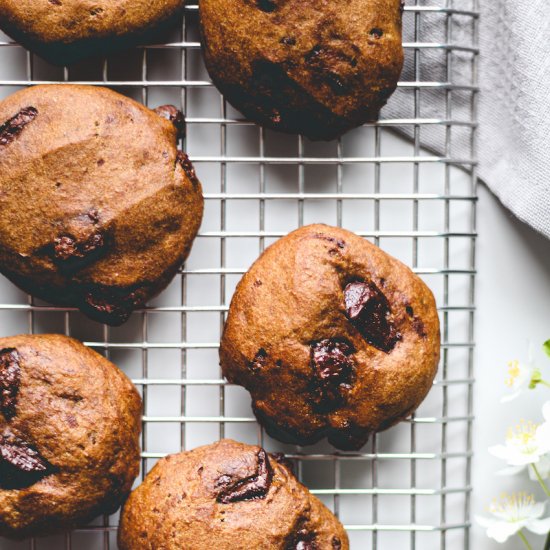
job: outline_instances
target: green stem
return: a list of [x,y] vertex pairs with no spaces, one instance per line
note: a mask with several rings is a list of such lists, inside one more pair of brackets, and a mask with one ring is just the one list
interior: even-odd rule
[[517,533],[527,549],[529,550],[533,550],[527,539],[521,530]]
[[537,479],[540,484],[546,495],[546,496],[550,497],[550,490],[542,478],[535,464],[533,463],[532,462],[531,466],[537,478]]
[[544,546],[544,550],[550,550],[550,531],[549,533]]
[[543,385],[549,388],[550,388],[550,382],[544,380],[540,380],[538,383]]

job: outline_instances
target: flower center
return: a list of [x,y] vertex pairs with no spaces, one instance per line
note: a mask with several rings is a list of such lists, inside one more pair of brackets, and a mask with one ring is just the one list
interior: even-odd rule
[[503,518],[509,522],[516,522],[531,518],[535,501],[533,495],[530,495],[524,492],[520,492],[515,494],[509,495],[505,493],[502,494],[499,500],[494,499],[489,508],[490,512]]
[[515,428],[509,428],[506,438],[506,441],[508,445],[520,448],[521,452],[528,453],[536,452],[537,448],[536,442],[536,432],[538,425],[531,421],[527,421],[522,420]]
[[513,387],[518,377],[520,376],[521,372],[519,361],[515,360],[508,363],[508,378],[506,378],[505,383],[507,387]]

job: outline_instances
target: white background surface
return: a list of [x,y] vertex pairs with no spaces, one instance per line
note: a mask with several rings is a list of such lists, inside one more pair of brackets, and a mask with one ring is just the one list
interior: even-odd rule
[[[513,218],[484,186],[480,186],[478,211],[477,300],[476,336],[477,348],[475,359],[476,382],[475,387],[474,457],[472,514],[486,514],[485,508],[493,497],[503,491],[532,490],[542,501],[543,493],[525,475],[510,478],[494,476],[494,472],[503,467],[502,462],[487,453],[487,446],[503,442],[507,427],[516,424],[520,418],[540,422],[542,403],[550,398],[550,391],[541,388],[506,404],[500,404],[500,398],[505,392],[503,381],[506,373],[506,362],[511,359],[527,359],[527,340],[532,339],[536,360],[545,370],[547,380],[550,376],[550,361],[541,350],[541,344],[550,337],[550,242]],[[523,547],[516,537],[503,546],[487,539],[482,528],[474,526],[472,533],[472,550],[516,550]],[[542,537],[532,537],[533,549],[542,550],[544,542]]]

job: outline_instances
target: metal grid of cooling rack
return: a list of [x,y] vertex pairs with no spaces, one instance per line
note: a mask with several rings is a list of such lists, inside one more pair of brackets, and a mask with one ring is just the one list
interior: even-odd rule
[[[27,332],[62,332],[77,337],[112,359],[133,379],[144,397],[142,476],[162,455],[228,437],[287,452],[296,461],[298,476],[339,516],[348,529],[353,549],[469,549],[475,259],[477,38],[478,17],[477,0],[411,0],[404,10],[406,65],[412,78],[400,82],[396,95],[411,101],[409,118],[383,118],[329,144],[312,143],[299,137],[280,136],[247,123],[226,104],[209,82],[200,57],[197,26],[197,5],[187,5],[181,27],[163,44],[141,48],[103,60],[85,62],[68,68],[53,68],[4,37],[0,39],[0,98],[29,84],[67,81],[109,86],[153,107],[166,102],[181,104],[187,116],[188,134],[185,145],[203,183],[206,201],[204,223],[189,260],[169,288],[122,327],[113,329],[88,321],[77,311],[49,306],[25,295],[0,278],[0,334]],[[324,443],[305,448],[283,445],[267,438],[252,417],[247,393],[222,381],[217,360],[219,338],[233,289],[252,261],[273,240],[300,225],[316,221],[337,224],[356,231],[412,266],[435,291],[442,323],[442,361],[432,393],[411,420],[374,437],[359,453],[341,453]],[[117,515],[98,519],[92,525],[61,536],[17,543],[0,540],[0,549],[116,549]],[[470,79],[458,81],[452,64],[458,54],[472,65]],[[420,147],[425,130],[437,135],[440,153],[427,153]],[[469,154],[459,159],[452,148],[457,131],[469,140]],[[455,98],[460,94],[470,102],[468,117],[459,119],[453,113]],[[466,42],[453,43],[453,27],[458,18],[470,28]],[[426,41],[423,32],[426,22],[440,26],[442,41]],[[445,72],[426,77],[425,64],[438,55]],[[424,101],[441,101],[437,117],[423,118]],[[395,135],[397,129],[413,138],[408,141]]]

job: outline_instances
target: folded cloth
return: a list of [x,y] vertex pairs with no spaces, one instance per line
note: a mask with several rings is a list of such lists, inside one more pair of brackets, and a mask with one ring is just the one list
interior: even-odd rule
[[[481,91],[478,97],[478,129],[477,152],[473,155],[479,159],[478,175],[510,210],[520,219],[550,239],[550,6],[547,0],[478,0],[480,10],[478,83]],[[431,118],[464,121],[472,121],[472,94],[466,90],[445,91],[422,89],[415,113],[410,93],[397,92],[384,109],[382,118]],[[444,48],[419,49],[415,59],[414,50],[410,50],[401,81],[436,81],[464,85],[475,84],[471,53],[454,49],[448,54]],[[469,16],[426,11],[414,12],[406,11],[404,17],[404,41],[409,42],[426,42],[470,47],[474,45],[473,19]],[[420,132],[420,144],[444,156],[455,159],[472,159],[470,133],[467,128],[452,125],[449,140],[444,140],[445,127],[422,125]],[[476,0],[457,1],[433,0],[407,0],[406,5],[445,7],[465,10],[475,8]]]

